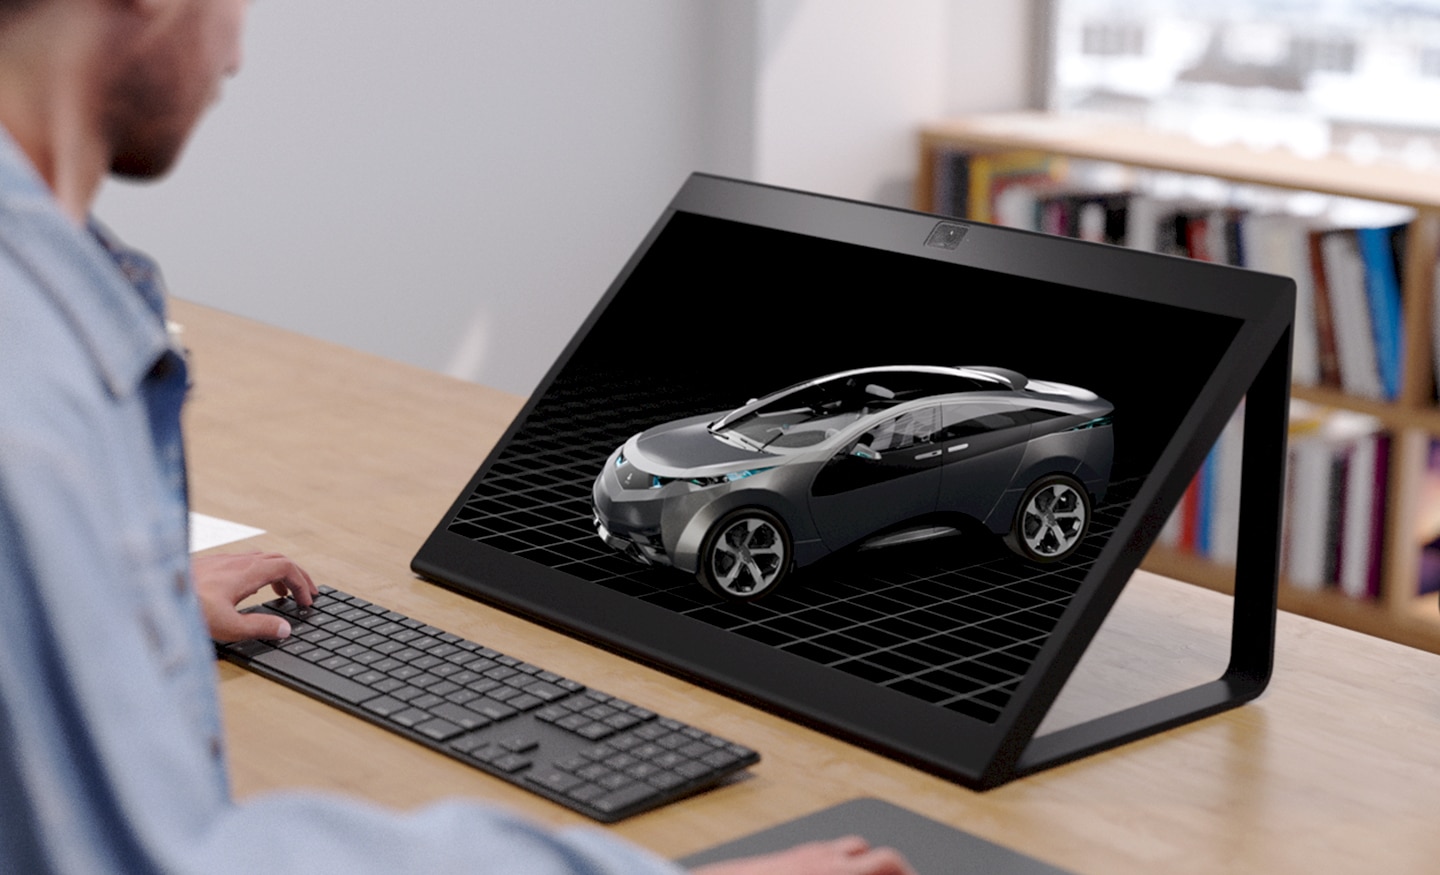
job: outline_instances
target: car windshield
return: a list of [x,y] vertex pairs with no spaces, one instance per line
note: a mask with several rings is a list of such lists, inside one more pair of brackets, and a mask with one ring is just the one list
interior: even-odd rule
[[906,371],[879,371],[856,373],[776,393],[771,400],[732,420],[727,416],[711,427],[717,436],[757,450],[802,449],[820,444],[863,417],[917,397],[994,387],[974,380],[949,374]]

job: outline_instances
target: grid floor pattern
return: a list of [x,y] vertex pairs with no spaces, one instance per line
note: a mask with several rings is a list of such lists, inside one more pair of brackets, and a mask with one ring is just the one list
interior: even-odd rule
[[817,563],[793,575],[779,591],[755,603],[728,602],[710,594],[685,572],[636,564],[602,543],[591,524],[590,492],[594,477],[611,452],[638,429],[696,413],[725,409],[732,400],[696,398],[694,392],[658,392],[655,385],[595,385],[554,385],[449,525],[452,532],[922,700],[985,722],[995,722],[1029,669],[1128,504],[1138,483],[1112,483],[1106,502],[1094,509],[1090,535],[1074,559],[1041,567],[1022,561],[991,536],[967,534],[908,546],[847,553]]

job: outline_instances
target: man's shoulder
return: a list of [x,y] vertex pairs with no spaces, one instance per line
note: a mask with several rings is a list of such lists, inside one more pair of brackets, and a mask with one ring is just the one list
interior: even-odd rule
[[7,315],[0,329],[0,369],[34,369],[36,360],[63,371],[86,372],[91,383],[99,382],[117,397],[132,393],[170,344],[160,317],[89,232],[54,216],[38,215],[27,221],[24,216],[0,206],[0,311]]

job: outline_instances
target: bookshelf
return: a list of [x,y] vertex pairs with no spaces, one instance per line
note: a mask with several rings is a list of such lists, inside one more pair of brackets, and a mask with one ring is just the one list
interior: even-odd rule
[[[938,122],[922,128],[914,206],[923,211],[936,212],[937,173],[944,155],[957,151],[980,155],[1024,152],[1217,179],[1226,182],[1392,203],[1414,209],[1416,218],[1408,225],[1399,272],[1403,328],[1399,395],[1391,401],[1380,401],[1321,386],[1293,386],[1293,396],[1325,406],[1374,416],[1391,435],[1379,593],[1374,599],[1357,599],[1333,589],[1309,590],[1281,581],[1280,608],[1430,651],[1440,652],[1440,612],[1435,595],[1419,596],[1420,546],[1414,533],[1431,439],[1440,436],[1440,412],[1435,403],[1432,327],[1437,243],[1440,239],[1440,173],[1381,163],[1359,164],[1340,156],[1301,157],[1280,149],[1261,151],[1238,145],[1207,145],[1177,134],[1152,130],[1121,121],[1055,116],[1041,111],[967,116]],[[1143,563],[1148,570],[1226,592],[1234,585],[1231,568],[1184,551],[1156,546]]]

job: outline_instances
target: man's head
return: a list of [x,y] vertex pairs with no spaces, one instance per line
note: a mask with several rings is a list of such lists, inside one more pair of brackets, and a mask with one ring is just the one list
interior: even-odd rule
[[100,95],[101,133],[111,149],[110,171],[123,176],[153,179],[171,168],[203,112],[218,98],[222,80],[237,71],[240,63],[242,26],[249,0],[100,0],[120,9],[115,21],[117,48]]
[[0,0],[0,121],[52,189],[63,210],[82,223],[106,173],[143,178],[159,177],[174,164],[200,117],[218,95],[221,81],[239,68],[242,27],[249,0]]

